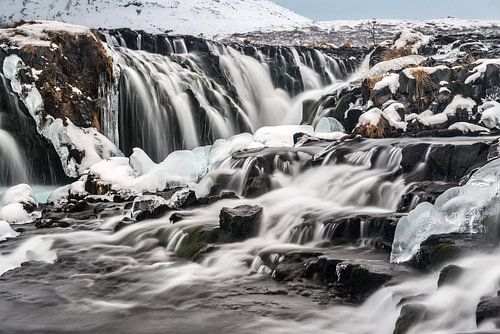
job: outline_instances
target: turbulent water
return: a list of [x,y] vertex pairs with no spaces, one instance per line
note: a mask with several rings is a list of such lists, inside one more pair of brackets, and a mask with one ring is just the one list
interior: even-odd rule
[[[451,187],[463,183],[438,198],[435,205],[401,202],[414,184],[408,176],[428,170],[432,148],[494,142],[494,138],[420,138],[361,140],[351,137],[341,144],[316,140],[297,147],[249,147],[247,151],[229,155],[231,141],[219,141],[216,169],[188,159],[208,155],[211,146],[177,154],[187,162],[174,167],[185,170],[194,164],[203,169],[189,185],[198,197],[208,199],[204,205],[168,212],[151,219],[127,225],[146,201],[167,201],[150,193],[132,200],[90,195],[86,202],[59,207],[44,205],[42,219],[17,227],[22,234],[1,243],[0,268],[0,316],[2,333],[41,333],[73,332],[84,333],[362,333],[392,333],[403,309],[410,303],[422,310],[405,333],[486,333],[495,331],[492,321],[476,326],[476,308],[482,298],[496,296],[500,275],[498,251],[470,255],[454,262],[464,270],[455,282],[438,288],[439,271],[422,274],[403,264],[390,263],[390,252],[378,246],[381,231],[373,233],[375,222],[365,217],[403,217],[402,205],[413,212],[397,226],[392,261],[408,260],[430,233],[477,231],[463,228],[470,220],[472,226],[483,217],[476,207],[490,209],[498,198],[496,160],[469,178],[441,181]],[[273,55],[260,49],[204,41],[205,53],[190,52],[183,38],[166,39],[166,56],[142,51],[140,37],[137,51],[127,48],[123,39],[107,34],[107,40],[119,74],[113,97],[109,96],[109,113],[103,119],[103,132],[128,155],[139,146],[157,163],[177,150],[195,148],[245,132],[253,133],[263,126],[296,125],[305,122],[305,105],[328,93],[332,94],[361,78],[368,68],[369,57],[353,71],[348,66],[352,60],[338,60],[317,50],[278,47]],[[298,280],[281,284],[270,278],[277,265],[292,253],[315,254],[320,251],[326,256],[389,272],[396,278],[357,306],[318,282]],[[257,235],[245,241],[213,245],[192,261],[179,256],[197,232],[211,233],[219,228],[221,209],[249,204],[264,209]],[[3,184],[31,181],[26,159],[4,122],[6,116],[0,109],[0,179]],[[413,145],[428,145],[412,170],[403,172],[404,150]],[[320,128],[339,127],[322,118],[322,109],[309,117]],[[39,202],[46,202],[53,187],[34,187]],[[359,224],[342,225],[341,220],[360,216]],[[421,223],[415,230],[405,225],[412,216]],[[260,185],[265,191],[250,193],[248,183]],[[441,215],[429,217],[431,210],[440,211]]]

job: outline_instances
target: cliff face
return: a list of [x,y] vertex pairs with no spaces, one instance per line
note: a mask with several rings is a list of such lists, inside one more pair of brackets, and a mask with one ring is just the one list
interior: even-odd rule
[[[85,139],[69,129],[86,132],[83,137],[96,137],[101,127],[101,118],[107,108],[107,97],[114,80],[112,60],[106,51],[104,46],[88,28],[46,22],[20,23],[17,27],[0,30],[0,61],[3,65],[2,76],[6,78],[3,82],[3,101],[11,99],[12,93],[17,93],[21,103],[3,103],[4,110],[11,120],[10,131],[20,142],[36,180],[44,179],[65,178],[64,174],[73,177],[78,176],[77,166],[92,154],[85,149]],[[60,173],[60,168],[55,168],[56,175],[47,167],[47,157],[55,162],[60,160],[65,173]],[[47,149],[47,142],[53,147]],[[35,146],[32,140],[39,141]],[[59,155],[59,159],[53,157]]]

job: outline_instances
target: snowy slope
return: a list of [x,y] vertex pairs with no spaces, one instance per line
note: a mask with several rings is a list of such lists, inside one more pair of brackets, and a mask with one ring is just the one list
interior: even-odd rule
[[206,36],[250,31],[262,28],[278,28],[307,24],[310,20],[278,5],[269,0],[0,0],[0,22],[12,23],[21,19],[55,20],[97,28],[119,28],[123,27],[150,32],[161,32],[172,29],[174,33],[196,35],[202,33]]

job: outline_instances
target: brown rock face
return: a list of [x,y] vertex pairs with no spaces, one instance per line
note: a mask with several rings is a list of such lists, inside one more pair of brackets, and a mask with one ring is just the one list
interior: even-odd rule
[[48,32],[53,47],[35,47],[28,45],[20,48],[19,55],[26,64],[37,72],[38,80],[34,80],[32,73],[27,70],[21,74],[23,82],[34,82],[42,95],[46,115],[64,119],[66,117],[79,127],[94,127],[100,130],[100,115],[106,103],[102,92],[111,86],[113,79],[113,71],[112,60],[107,54],[100,40],[92,34],[72,34],[65,32]]

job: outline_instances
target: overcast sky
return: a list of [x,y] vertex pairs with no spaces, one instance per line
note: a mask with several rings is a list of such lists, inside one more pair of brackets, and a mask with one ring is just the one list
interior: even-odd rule
[[273,0],[276,2],[314,20],[352,19],[375,18],[389,18],[422,19],[440,18],[450,16],[465,18],[492,19],[500,19],[500,0]]

